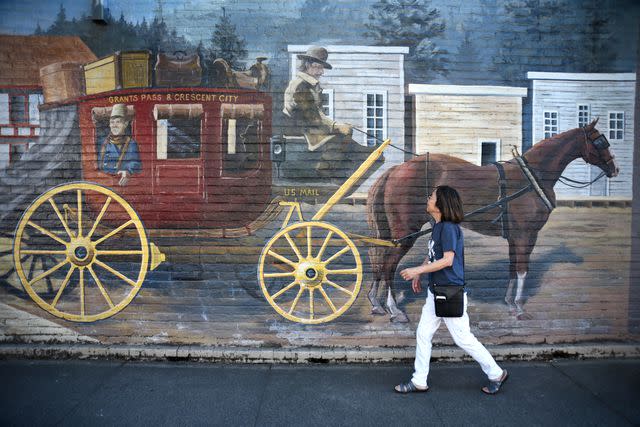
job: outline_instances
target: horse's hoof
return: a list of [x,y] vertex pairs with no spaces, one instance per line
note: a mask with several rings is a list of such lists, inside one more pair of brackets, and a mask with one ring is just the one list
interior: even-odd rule
[[529,313],[525,312],[521,312],[516,315],[516,319],[519,320],[532,320],[533,318]]
[[390,317],[390,321],[394,323],[409,323],[409,318],[404,313],[400,313]]
[[372,307],[371,312],[371,314],[376,315],[383,315],[387,314],[383,307],[377,306],[379,307]]

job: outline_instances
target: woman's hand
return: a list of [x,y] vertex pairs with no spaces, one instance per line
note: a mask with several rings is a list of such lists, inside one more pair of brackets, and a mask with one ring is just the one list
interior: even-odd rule
[[419,274],[417,277],[412,280],[412,290],[417,294],[421,292],[422,291],[421,284],[421,277]]

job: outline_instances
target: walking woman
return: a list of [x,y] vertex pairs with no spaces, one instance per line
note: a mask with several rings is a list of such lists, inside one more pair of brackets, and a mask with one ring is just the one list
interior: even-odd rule
[[400,274],[406,280],[412,280],[412,290],[418,294],[421,290],[421,274],[429,274],[429,290],[417,330],[416,354],[413,377],[409,382],[396,385],[395,390],[400,393],[423,392],[428,390],[427,380],[432,347],[432,338],[443,319],[456,344],[463,349],[479,363],[490,382],[481,390],[488,394],[496,394],[508,377],[507,371],[500,368],[487,350],[471,333],[467,311],[467,297],[464,293],[464,308],[462,317],[437,317],[435,311],[433,285],[453,284],[464,286],[464,243],[462,231],[458,224],[463,220],[463,208],[459,194],[454,188],[447,186],[438,186],[427,200],[427,211],[435,220],[429,245],[429,254],[421,266],[403,269]]

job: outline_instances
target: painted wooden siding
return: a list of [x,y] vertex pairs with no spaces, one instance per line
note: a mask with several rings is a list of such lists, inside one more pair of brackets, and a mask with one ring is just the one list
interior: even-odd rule
[[520,97],[451,95],[439,95],[417,94],[415,98],[416,150],[421,154],[426,152],[450,154],[476,164],[480,164],[480,140],[500,140],[499,161],[511,158],[511,146],[515,145],[520,151],[522,146],[522,105]]
[[[634,130],[633,132],[634,114],[635,82],[631,81],[579,81],[557,80],[533,80],[533,121],[532,126],[534,143],[543,139],[543,111],[548,110],[559,111],[558,131],[562,132],[577,127],[577,104],[590,104],[591,118],[600,118],[597,128],[608,136],[608,112],[613,111],[624,111],[625,115],[624,139],[610,141],[614,153],[620,169],[618,177],[609,179],[609,197],[632,197],[633,156]],[[565,169],[564,176],[583,181],[591,179],[590,168],[581,158],[573,162]],[[576,189],[558,183],[554,189],[559,197],[589,197],[590,188]]]

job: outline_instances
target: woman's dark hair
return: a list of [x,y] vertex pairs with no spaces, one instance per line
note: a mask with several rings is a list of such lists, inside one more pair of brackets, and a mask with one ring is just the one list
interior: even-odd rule
[[436,206],[440,211],[442,216],[441,220],[456,223],[462,222],[464,218],[463,206],[462,201],[457,191],[453,188],[449,186],[444,185],[436,187]]

